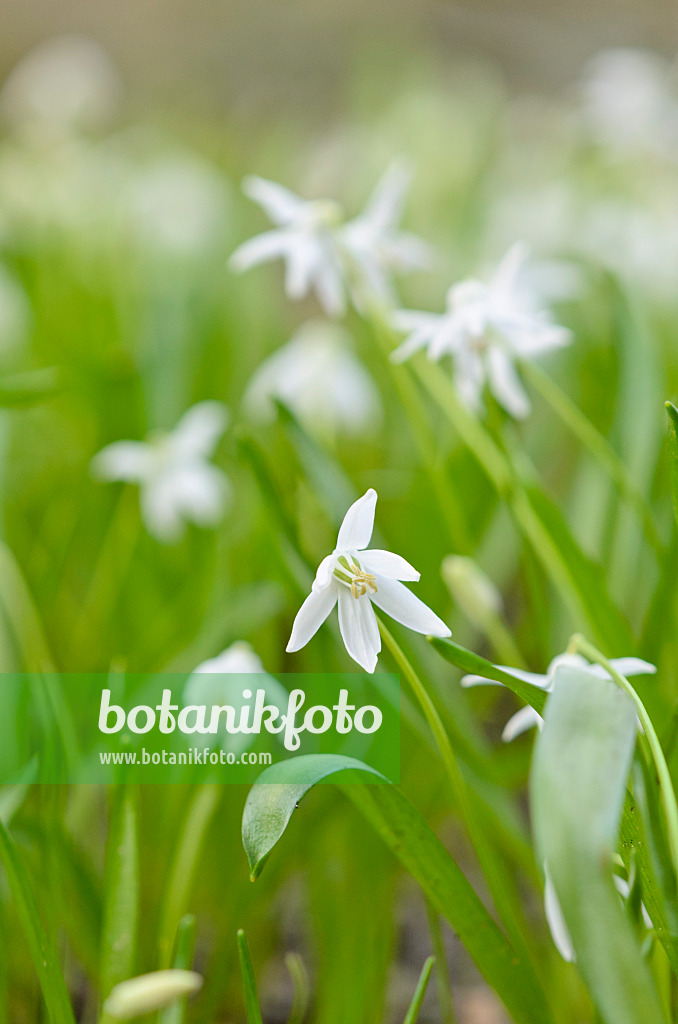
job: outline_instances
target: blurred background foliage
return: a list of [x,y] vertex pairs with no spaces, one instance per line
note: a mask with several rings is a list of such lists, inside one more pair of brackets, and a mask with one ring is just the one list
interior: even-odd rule
[[[254,370],[319,311],[313,301],[292,307],[284,297],[279,266],[237,276],[226,268],[233,248],[265,225],[260,212],[239,193],[245,174],[258,173],[308,196],[332,196],[357,212],[387,164],[401,153],[416,169],[404,224],[435,245],[436,265],[432,273],[408,277],[400,291],[403,307],[440,310],[448,284],[495,262],[516,238],[526,238],[544,267],[559,320],[575,332],[570,348],[549,359],[547,370],[621,455],[669,543],[669,496],[663,401],[677,394],[678,150],[673,132],[678,98],[669,61],[648,59],[664,86],[667,112],[651,123],[625,116],[644,75],[629,72],[629,99],[601,107],[582,68],[600,46],[640,44],[671,54],[674,13],[668,3],[10,3],[3,13],[0,69],[7,82],[0,98],[1,669],[188,670],[238,640],[249,641],[269,671],[335,670],[353,666],[329,628],[299,654],[283,653],[310,575],[285,538],[287,523],[314,564],[334,546],[335,530],[349,501],[372,485],[379,491],[378,528],[387,548],[401,552],[423,575],[417,593],[449,622],[458,641],[497,660],[505,659],[505,635],[454,600],[440,570],[446,554],[473,555],[503,595],[499,615],[525,665],[541,672],[574,630],[591,624],[573,615],[445,417],[423,401],[431,449],[427,465],[402,407],[400,370],[391,367],[370,325],[353,313],[347,322],[353,348],[376,384],[381,412],[375,427],[355,434],[301,427],[285,415],[260,423],[242,403]],[[174,912],[192,911],[199,921],[196,967],[207,979],[190,1021],[243,1020],[234,931],[246,927],[260,982],[266,1021],[285,1021],[293,993],[282,956],[298,950],[312,972],[313,1018],[323,1024],[375,1024],[401,1018],[430,947],[425,905],[392,858],[331,789],[317,794],[302,810],[304,825],[290,830],[285,854],[251,887],[238,828],[246,793],[227,786],[206,821],[196,865]],[[525,424],[510,424],[495,405],[488,420],[519,447],[603,578],[636,649],[607,651],[612,655],[640,654],[659,665],[658,679],[639,683],[651,712],[667,715],[676,694],[675,605],[640,526],[594,460],[534,391],[534,414]],[[106,890],[106,841],[117,795],[88,789],[31,791],[13,815],[13,829],[36,883],[42,915],[58,934],[80,1020],[95,1020]],[[492,841],[504,850],[533,928],[547,986],[590,1020],[586,994],[550,945],[523,810],[530,744],[501,745],[499,735],[515,703],[503,690],[461,692],[457,673],[417,639],[405,642],[430,683],[483,807]],[[178,545],[161,545],[143,529],[136,488],[101,484],[91,477],[90,460],[105,444],[172,427],[193,402],[217,398],[229,407],[231,421],[215,457],[233,484],[233,500],[217,530],[190,529]],[[159,930],[172,862],[195,794],[174,788],[140,793],[140,936],[134,972],[158,967]],[[438,760],[415,714],[403,721],[402,785],[476,882],[478,872],[449,801]],[[3,879],[0,880],[0,1021],[41,1021],[40,997]],[[505,1020],[452,935],[444,936],[460,1023],[493,1024]],[[22,79],[15,68],[31,48],[60,33],[78,33],[64,64],[44,62]],[[440,477],[455,496],[461,533],[440,498]],[[75,110],[67,80],[84,54]],[[440,1021],[433,986],[421,1021]]]

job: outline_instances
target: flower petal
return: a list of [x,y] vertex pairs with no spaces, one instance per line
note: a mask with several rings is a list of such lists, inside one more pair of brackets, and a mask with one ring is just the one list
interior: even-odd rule
[[516,419],[524,419],[531,412],[531,405],[529,400],[512,362],[506,353],[494,345],[487,354],[488,370],[488,381],[490,389],[501,405]]
[[541,725],[542,719],[540,715],[531,706],[527,705],[521,709],[508,720],[502,733],[502,740],[509,743],[519,735],[531,728]]
[[369,549],[362,553],[360,559],[361,566],[371,572],[391,579],[413,581],[419,581],[420,573],[415,569],[403,558],[399,555],[388,551],[377,549]]
[[214,400],[206,400],[193,405],[183,416],[169,437],[169,441],[173,458],[180,461],[205,459],[211,456],[228,423],[228,411],[222,403]]
[[371,601],[401,624],[420,633],[443,637],[451,636],[451,631],[443,621],[417,597],[400,582],[383,577],[378,577],[378,592],[371,596]]
[[[550,677],[545,674],[541,674],[529,672],[508,666],[498,666],[498,667],[522,680],[530,683],[542,689],[548,689],[550,680]],[[495,680],[483,677],[479,675],[465,675],[461,680],[462,687],[470,687],[478,685],[505,685]]]
[[400,220],[406,195],[412,181],[413,171],[411,162],[402,156],[391,163],[375,187],[358,219],[361,222],[367,222],[374,230],[383,231],[396,225]]
[[267,262],[288,255],[293,237],[291,232],[282,230],[272,230],[260,234],[244,242],[233,252],[229,260],[229,267],[238,272],[243,272],[256,265]]
[[304,647],[315,634],[332,611],[337,601],[337,587],[331,586],[321,589],[313,590],[305,600],[295,618],[291,636],[286,648],[287,652],[294,652]]
[[574,962],[576,957],[569,931],[565,922],[556,892],[545,864],[545,878],[544,901],[545,915],[554,943],[564,960],[568,962]]
[[91,461],[91,470],[94,476],[102,480],[118,480],[128,482],[141,482],[148,476],[152,469],[154,452],[150,445],[143,442],[133,441],[120,441],[109,445],[99,452]]
[[354,598],[349,589],[342,587],[339,592],[339,621],[341,633],[346,649],[350,656],[368,672],[373,673],[376,667],[378,654],[381,648],[381,641],[375,615],[369,598],[365,596]]
[[377,492],[371,487],[364,495],[351,505],[346,514],[339,530],[337,542],[337,551],[361,550],[367,547],[372,536],[377,497]]
[[273,222],[280,225],[290,224],[297,219],[307,204],[302,198],[280,184],[255,176],[249,176],[243,180],[242,188],[245,194],[262,208]]
[[621,657],[623,658],[610,659],[610,663],[615,670],[625,677],[630,677],[643,674],[655,674],[657,671],[657,667],[641,659],[633,657]]

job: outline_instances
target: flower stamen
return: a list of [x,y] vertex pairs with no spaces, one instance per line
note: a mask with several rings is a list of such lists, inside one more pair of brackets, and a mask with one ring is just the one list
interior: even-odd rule
[[377,593],[376,576],[363,570],[356,564],[352,563],[350,567],[353,577],[351,581],[351,590],[352,596],[356,599],[368,593]]

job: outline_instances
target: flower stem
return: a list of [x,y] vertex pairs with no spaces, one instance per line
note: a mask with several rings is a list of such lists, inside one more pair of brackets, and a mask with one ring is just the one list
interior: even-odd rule
[[668,840],[675,874],[678,878],[678,806],[669,771],[661,745],[653,724],[640,698],[628,680],[616,670],[612,664],[581,634],[575,634],[570,641],[569,650],[580,653],[590,661],[603,667],[622,690],[626,692],[634,703],[653,759],[659,782],[661,800],[666,818]]
[[438,711],[424,684],[400,646],[378,615],[377,617],[381,636],[411,688],[431,730],[444,764],[453,795],[486,878],[487,884],[500,918],[518,953],[529,962],[530,956],[521,926],[521,913],[511,890],[510,880],[505,864],[501,863],[487,838],[475,812],[475,807],[448,736]]

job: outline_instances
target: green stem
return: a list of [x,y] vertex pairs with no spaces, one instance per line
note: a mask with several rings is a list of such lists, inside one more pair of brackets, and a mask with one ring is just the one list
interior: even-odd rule
[[440,1013],[442,1024],[456,1024],[456,1017],[454,1006],[453,997],[440,918],[436,910],[427,899],[426,907],[433,952],[435,959],[436,983]]
[[426,688],[400,646],[378,615],[377,617],[380,633],[385,643],[410,686],[432,732],[443,762],[453,795],[462,818],[465,822],[472,843],[487,881],[487,885],[500,917],[517,951],[529,961],[529,952],[520,927],[520,912],[511,892],[505,866],[499,864],[496,856],[475,813],[475,807],[439,713]]
[[575,634],[571,639],[569,649],[582,654],[591,662],[601,665],[609,674],[619,687],[627,693],[634,703],[653,759],[659,782],[661,800],[666,818],[668,840],[675,874],[678,879],[678,806],[669,771],[660,742],[652,722],[640,698],[628,680],[615,669],[608,659],[580,634]]
[[521,364],[522,372],[532,385],[541,395],[563,422],[582,443],[607,473],[616,488],[638,515],[649,544],[659,557],[664,556],[664,547],[645,499],[633,480],[625,463],[612,446],[575,404],[548,376],[541,368],[532,363],[525,362]]

